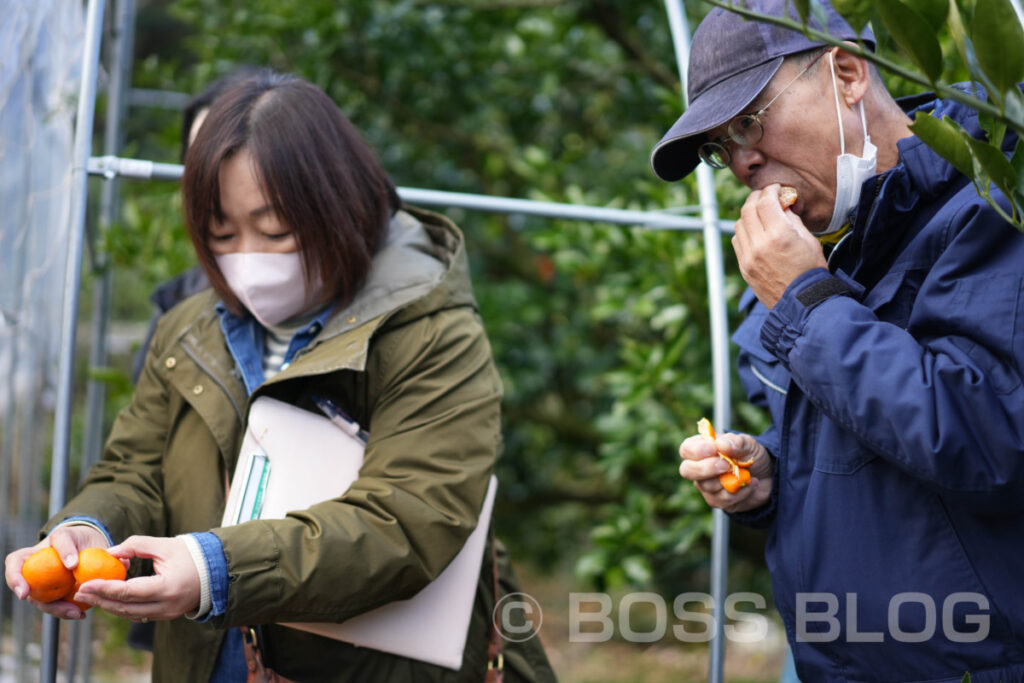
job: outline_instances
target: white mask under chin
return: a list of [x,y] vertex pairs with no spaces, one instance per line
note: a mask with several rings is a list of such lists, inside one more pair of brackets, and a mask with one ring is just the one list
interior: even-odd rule
[[877,149],[871,142],[867,130],[863,99],[858,104],[864,135],[863,151],[860,157],[846,152],[840,105],[836,80],[834,62],[830,53],[829,60],[835,96],[836,108],[839,125],[841,152],[836,161],[836,194],[833,213],[828,227],[824,230],[813,234],[820,236],[828,235],[840,231],[848,221],[850,214],[857,204],[864,181],[876,174],[877,156]]
[[276,325],[309,310],[318,292],[307,292],[301,258],[299,252],[283,253],[235,253],[215,255],[216,262],[230,289],[251,314],[265,327]]

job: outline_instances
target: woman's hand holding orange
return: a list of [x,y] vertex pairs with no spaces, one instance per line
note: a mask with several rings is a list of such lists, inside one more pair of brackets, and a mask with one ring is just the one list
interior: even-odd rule
[[173,619],[195,610],[200,602],[200,579],[190,552],[182,539],[144,536],[132,536],[119,545],[109,548],[110,554],[120,559],[141,558],[153,560],[154,575],[134,578],[129,581],[96,580],[82,586],[74,597],[76,601],[101,608],[118,616],[135,621]]
[[[693,482],[709,505],[730,512],[742,512],[759,507],[768,501],[771,493],[773,464],[770,455],[753,437],[743,434],[722,434],[713,441],[700,435],[689,436],[680,446],[681,465],[679,470],[682,477]],[[753,461],[749,468],[751,478],[749,484],[732,493],[725,490],[719,478],[723,474],[732,471],[732,466],[724,457],[719,457],[719,452],[739,462]]]
[[[84,615],[83,608],[67,599],[60,598],[46,602],[51,596],[36,591],[32,596],[32,588],[23,573],[25,562],[39,550],[52,547],[64,568],[70,573],[78,566],[80,551],[91,547],[105,548],[108,544],[106,537],[94,527],[83,525],[66,525],[57,528],[45,539],[34,546],[15,550],[7,556],[5,562],[5,579],[7,584],[20,600],[27,600],[44,612],[61,619],[81,619]],[[44,557],[30,564],[30,574],[39,575],[42,580],[51,579],[58,580],[59,567]]]

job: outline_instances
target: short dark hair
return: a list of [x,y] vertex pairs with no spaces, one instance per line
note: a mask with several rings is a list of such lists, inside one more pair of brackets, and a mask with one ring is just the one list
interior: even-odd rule
[[401,204],[394,185],[353,125],[322,90],[297,77],[265,72],[236,85],[216,99],[186,156],[183,183],[183,201],[188,230],[199,259],[213,286],[227,306],[237,314],[244,310],[219,271],[208,240],[211,222],[224,220],[220,200],[219,172],[222,164],[243,149],[248,151],[261,186],[278,219],[295,233],[308,285],[322,283],[322,295],[316,304],[348,303],[367,277],[373,255],[382,243],[392,216]]
[[181,129],[181,146],[180,158],[183,163],[189,146],[189,138],[193,124],[200,112],[209,108],[217,98],[236,85],[247,79],[272,73],[269,68],[250,65],[243,65],[236,68],[222,77],[208,84],[201,92],[190,99],[186,104],[182,112]]

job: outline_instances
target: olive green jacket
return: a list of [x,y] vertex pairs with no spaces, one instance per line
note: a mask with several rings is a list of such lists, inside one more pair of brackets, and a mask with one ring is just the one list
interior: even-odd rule
[[[335,315],[291,364],[247,397],[241,377],[227,348],[215,308],[218,296],[210,290],[185,301],[161,319],[131,404],[116,419],[102,461],[91,470],[81,492],[50,522],[49,527],[74,514],[101,519],[117,543],[132,534],[166,536],[212,529],[223,543],[230,581],[226,612],[204,624],[182,619],[157,624],[153,667],[154,681],[208,681],[227,627],[261,625],[267,663],[285,676],[303,680],[351,680],[482,681],[494,593],[489,544],[461,673],[308,634],[272,622],[341,621],[393,600],[410,597],[435,578],[455,556],[475,526],[500,447],[500,382],[473,298],[462,237],[456,227],[439,215],[410,208],[395,215],[385,246],[375,255],[369,278],[350,305]],[[310,397],[316,393],[331,398],[371,433],[359,479],[343,495],[278,520],[263,520],[221,528],[226,480],[233,472],[249,404],[263,394],[316,412]],[[526,680],[553,680],[543,652],[536,641],[508,646],[505,665]],[[515,591],[506,565],[501,579],[505,590]]]

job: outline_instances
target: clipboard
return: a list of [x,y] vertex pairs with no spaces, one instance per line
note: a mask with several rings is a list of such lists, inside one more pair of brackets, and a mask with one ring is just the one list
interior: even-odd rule
[[[282,519],[290,511],[304,509],[316,503],[338,497],[358,478],[365,446],[358,425],[339,426],[337,414],[333,420],[268,397],[259,397],[251,405],[247,427],[221,525],[228,526],[254,519]],[[340,623],[287,623],[282,625],[456,670],[461,668],[498,480],[492,475],[477,525],[461,550],[438,577],[410,599],[394,601]]]

